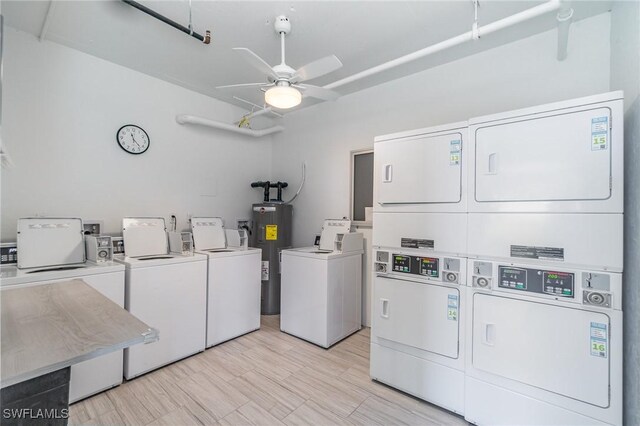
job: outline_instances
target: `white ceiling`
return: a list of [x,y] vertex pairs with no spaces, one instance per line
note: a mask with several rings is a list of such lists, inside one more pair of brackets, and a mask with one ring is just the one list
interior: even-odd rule
[[[279,39],[273,29],[273,17],[282,14],[288,15],[292,24],[292,32],[287,38],[287,63],[294,68],[331,54],[338,56],[344,65],[341,69],[308,83],[321,86],[470,30],[473,19],[473,4],[471,0],[455,1],[197,1],[192,2],[194,30],[202,34],[208,29],[213,33],[212,44],[206,45],[120,1],[56,1],[46,34],[47,39],[222,100],[246,107],[231,97],[235,95],[262,104],[262,94],[255,88],[217,90],[214,86],[264,81],[264,77],[244,62],[231,48],[248,47],[272,65],[280,62]],[[468,55],[554,28],[555,12],[480,39],[338,88],[339,93],[346,94],[401,77]],[[50,1],[3,1],[2,10],[6,24],[40,37]],[[506,1],[480,0],[479,20],[481,25],[497,20],[544,2],[541,1]],[[189,1],[143,1],[144,5],[167,17],[187,26],[189,13]],[[574,21],[608,11],[611,1],[573,1]],[[555,46],[550,46],[549,51],[530,53],[556,55]],[[300,107],[309,106],[316,101],[307,98]],[[570,40],[569,51],[571,55],[571,44],[581,40]]]

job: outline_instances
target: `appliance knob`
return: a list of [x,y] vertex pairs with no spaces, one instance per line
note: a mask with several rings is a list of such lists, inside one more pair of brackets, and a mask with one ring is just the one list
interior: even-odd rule
[[452,272],[448,272],[445,277],[448,282],[455,282],[457,279],[457,274],[456,274]]
[[478,277],[476,281],[477,286],[480,287],[484,288],[488,286],[489,283],[487,279],[483,277]]
[[605,300],[605,297],[600,293],[594,292],[587,294],[587,299],[589,303],[596,305],[600,305],[604,304]]

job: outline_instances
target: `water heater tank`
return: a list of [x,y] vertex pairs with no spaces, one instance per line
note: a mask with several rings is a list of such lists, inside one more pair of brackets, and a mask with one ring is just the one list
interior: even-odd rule
[[280,293],[281,287],[280,250],[292,247],[292,218],[293,206],[288,204],[273,202],[264,202],[252,205],[252,212],[253,230],[251,237],[250,246],[262,249],[262,271],[261,310],[262,315],[275,315],[280,313]]

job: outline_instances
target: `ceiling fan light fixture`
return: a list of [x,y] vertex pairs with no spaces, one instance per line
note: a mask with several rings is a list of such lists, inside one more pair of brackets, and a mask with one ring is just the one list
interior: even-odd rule
[[288,86],[276,86],[269,89],[265,92],[265,102],[274,107],[281,109],[286,109],[294,107],[300,104],[302,99],[302,94],[295,88]]

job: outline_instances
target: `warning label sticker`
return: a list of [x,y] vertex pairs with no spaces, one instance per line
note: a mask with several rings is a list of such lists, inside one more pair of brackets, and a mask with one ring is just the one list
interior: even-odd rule
[[269,279],[269,261],[262,261],[261,268],[261,280],[264,281],[268,281]]
[[607,324],[591,322],[590,327],[590,352],[592,356],[607,358],[608,350],[608,335]]
[[457,321],[458,317],[458,296],[456,295],[448,295],[448,301],[447,312],[448,320]]
[[458,165],[460,164],[461,154],[461,140],[453,140],[451,141],[450,142],[450,165]]
[[510,256],[513,257],[546,260],[564,261],[564,249],[562,248],[533,246],[511,245],[510,252]]
[[269,241],[274,241],[278,239],[278,226],[276,225],[266,225],[265,228],[265,239]]
[[607,150],[608,146],[609,118],[609,117],[606,116],[602,117],[592,118],[591,129],[591,151]]

